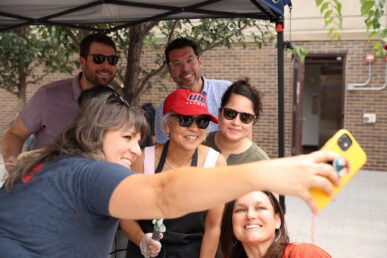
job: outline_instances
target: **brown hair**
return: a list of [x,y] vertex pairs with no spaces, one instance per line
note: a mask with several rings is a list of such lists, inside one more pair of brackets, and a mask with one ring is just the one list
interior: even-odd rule
[[[224,209],[221,226],[220,244],[222,253],[222,257],[233,258],[248,258],[242,244],[239,240],[237,240],[233,232],[232,219],[235,202],[235,200],[226,204]],[[271,258],[278,258],[282,257],[285,250],[286,246],[289,242],[289,237],[287,232],[286,225],[284,217],[284,213],[279,202],[275,196],[271,192],[267,191],[261,191],[267,195],[272,205],[274,212],[280,217],[281,223],[280,229],[276,230],[276,236],[279,236],[278,240],[274,241],[268,249],[264,257]]]

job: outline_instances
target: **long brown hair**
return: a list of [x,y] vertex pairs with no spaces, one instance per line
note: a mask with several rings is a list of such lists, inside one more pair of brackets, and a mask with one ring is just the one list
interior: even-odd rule
[[[237,240],[233,232],[232,219],[235,202],[235,200],[226,204],[224,209],[221,226],[220,245],[221,247],[222,257],[226,258],[247,258],[247,255],[245,251],[241,242]],[[267,195],[273,208],[275,214],[279,216],[281,221],[281,226],[276,232],[277,240],[273,241],[271,245],[268,249],[264,257],[269,258],[278,258],[282,257],[286,246],[289,242],[289,238],[284,217],[284,213],[279,202],[275,196],[271,192],[267,191],[261,191]]]
[[140,132],[142,137],[146,135],[149,129],[143,111],[136,107],[130,107],[126,101],[114,91],[107,91],[86,99],[81,104],[80,109],[75,117],[63,130],[55,139],[53,143],[40,150],[35,151],[18,161],[17,165],[14,171],[10,173],[8,178],[5,183],[6,188],[9,192],[14,184],[18,182],[39,163],[50,161],[57,157],[66,156],[79,156],[88,158],[94,160],[105,160],[105,155],[103,152],[103,138],[108,130],[118,130],[124,128],[135,128],[137,132]]

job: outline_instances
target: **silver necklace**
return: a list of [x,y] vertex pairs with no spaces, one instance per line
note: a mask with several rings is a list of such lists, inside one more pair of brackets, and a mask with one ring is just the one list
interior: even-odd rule
[[[175,167],[170,164],[166,158],[165,163],[169,168],[174,169]],[[192,159],[192,157],[185,166],[182,167],[187,167],[191,165]]]

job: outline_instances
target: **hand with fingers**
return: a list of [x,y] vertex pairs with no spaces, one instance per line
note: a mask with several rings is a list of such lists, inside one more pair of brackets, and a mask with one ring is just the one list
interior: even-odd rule
[[298,196],[304,200],[309,206],[314,214],[319,213],[319,209],[309,190],[313,188],[319,188],[327,194],[331,196],[334,192],[334,186],[340,185],[340,179],[332,165],[327,164],[339,156],[333,152],[325,151],[317,151],[310,154],[278,159],[273,159],[269,161],[260,161],[263,166],[263,170],[269,170],[271,175],[271,180],[266,179],[266,183],[269,183],[271,190],[282,194]]
[[15,156],[11,156],[6,160],[5,160],[4,164],[6,169],[9,173],[13,171],[15,168],[18,161],[16,157]]
[[[158,255],[161,250],[161,244],[159,241],[152,239],[152,233],[146,233],[143,237],[140,243],[141,254],[145,257],[147,258],[150,257],[154,257]],[[162,235],[164,234],[160,233],[159,238],[160,239],[164,236]]]

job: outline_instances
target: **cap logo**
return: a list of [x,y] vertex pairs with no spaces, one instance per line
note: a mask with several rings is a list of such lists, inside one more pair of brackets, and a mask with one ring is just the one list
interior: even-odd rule
[[187,104],[193,105],[192,104],[201,106],[206,107],[205,97],[202,95],[198,93],[190,93],[187,99]]

